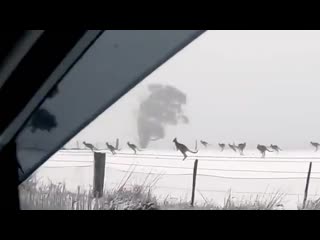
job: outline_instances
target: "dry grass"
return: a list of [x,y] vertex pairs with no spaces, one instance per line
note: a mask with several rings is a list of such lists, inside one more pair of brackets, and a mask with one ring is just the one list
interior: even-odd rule
[[[105,196],[99,199],[92,198],[91,189],[88,191],[82,190],[79,186],[76,193],[69,191],[64,183],[55,184],[51,182],[50,184],[41,184],[34,176],[20,185],[19,189],[21,209],[26,210],[146,210],[157,209],[159,208],[155,197],[153,197],[151,190],[151,185],[146,184],[146,180],[143,185],[139,185],[125,186],[129,178],[117,188],[103,194]],[[154,178],[150,183],[154,184]]]
[[285,195],[281,193],[277,192],[273,194],[269,195],[264,194],[262,195],[258,195],[248,198],[250,199],[234,200],[230,191],[226,196],[223,206],[218,205],[205,199],[205,204],[199,205],[196,204],[192,207],[190,204],[181,202],[176,204],[170,204],[164,203],[161,208],[165,210],[173,210],[177,209],[184,210],[275,210],[282,206],[282,202]]
[[235,201],[232,197],[231,190],[230,192],[225,200],[224,206],[220,209],[225,210],[274,210],[281,206],[283,207],[282,202],[285,196],[285,194],[278,192],[276,192],[272,194],[264,194],[260,195],[252,196],[247,200],[248,199],[243,199],[239,201]]
[[[228,194],[222,207],[209,201],[199,192],[197,193],[204,199],[205,204],[199,205],[195,204],[193,207],[185,201],[181,200],[177,203],[170,203],[165,199],[160,205],[158,199],[152,193],[152,189],[160,178],[160,175],[152,179],[150,173],[145,179],[142,184],[137,184],[129,185],[128,181],[131,177],[133,173],[129,173],[123,177],[119,185],[110,191],[104,193],[104,197],[98,199],[92,198],[91,189],[89,191],[83,190],[79,187],[76,192],[72,192],[67,189],[65,184],[61,183],[57,184],[52,183],[46,184],[42,184],[35,176],[29,179],[20,185],[20,195],[21,209],[26,210],[159,210],[236,210],[271,210],[275,209],[281,204],[285,195],[278,192],[271,195],[261,195],[253,196],[248,199],[234,200],[231,191]],[[320,209],[320,198],[316,201],[309,201],[307,205],[308,209]]]
[[32,178],[21,184],[19,188],[20,200],[21,209],[26,210],[60,210],[93,209],[92,199],[87,191],[82,191],[79,187],[77,193],[72,192],[67,190],[65,184],[56,184],[52,183],[48,184],[42,184],[38,182],[36,178]]
[[299,206],[298,207],[299,210],[320,210],[320,198],[313,200],[307,200],[304,208],[303,209],[302,204]]

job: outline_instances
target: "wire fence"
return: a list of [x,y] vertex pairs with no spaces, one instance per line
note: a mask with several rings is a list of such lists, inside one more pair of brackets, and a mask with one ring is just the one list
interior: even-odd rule
[[[264,170],[244,169],[231,169],[211,168],[203,168],[201,167],[197,169],[200,170],[212,171],[233,172],[243,172],[264,173],[284,173],[291,174],[289,173],[298,174],[306,174],[309,172],[307,171],[286,171],[268,170]],[[120,166],[128,166],[149,167],[157,168],[172,169],[191,170],[194,168],[188,167],[171,166],[167,165],[159,165],[139,164],[120,163],[110,162],[106,162],[106,164]],[[87,167],[91,167],[94,165],[92,164],[88,165],[74,165],[66,166],[68,165],[62,166],[43,166],[46,168],[66,168]],[[73,161],[69,161],[53,160],[50,162],[75,162]],[[311,173],[314,174],[320,174],[320,172],[319,171],[315,171]],[[79,162],[85,162],[83,161],[76,161]]]
[[[271,195],[275,192],[261,192],[270,185],[282,187],[286,196],[299,198],[303,196],[308,168],[304,171],[298,170],[287,170],[265,169],[244,168],[240,169],[221,167],[222,168],[198,166],[197,182],[197,191],[208,196],[226,195],[230,189],[234,188],[231,194],[256,195]],[[156,190],[163,195],[176,193],[176,196],[186,194],[185,197],[189,197],[191,190],[191,182],[193,174],[193,167],[189,166],[176,166],[173,164],[149,164],[147,160],[158,160],[159,156],[171,161],[181,161],[181,157],[177,155],[162,154],[162,155],[145,154],[133,155],[121,153],[121,156],[107,154],[109,160],[106,161],[106,187],[110,187],[111,181],[120,182],[123,177],[127,174],[133,173],[132,178],[133,181],[128,181],[128,186],[133,185],[139,175],[141,180],[150,175],[161,175],[162,180],[155,185]],[[60,171],[73,169],[74,175],[85,175],[88,182],[92,181],[93,163],[92,152],[90,153],[91,159],[76,160],[74,157],[70,158],[66,156],[62,159],[53,158],[48,161],[48,164],[57,164],[53,166],[45,165],[41,168],[43,169]],[[230,162],[237,162],[237,167],[241,163],[257,163],[261,162],[268,163],[272,162],[283,163],[301,163],[306,164],[310,162],[301,160],[320,159],[313,157],[295,157],[300,160],[289,160],[293,157],[273,157],[274,160],[267,159],[259,160],[246,160],[250,157],[233,157],[211,156],[205,156],[206,158],[210,157],[212,159],[207,159],[199,157],[199,162],[212,162],[216,161],[229,163]],[[136,158],[142,159],[144,163],[119,162],[118,158],[123,158],[124,162],[126,158],[131,158],[132,162]],[[314,198],[319,197],[316,186],[319,184],[313,184],[313,188],[308,196]],[[310,178],[314,182],[320,179],[320,171],[313,171]],[[228,176],[228,174],[239,174],[240,172],[246,176],[242,176]],[[247,174],[268,175],[268,176],[247,176]],[[320,161],[311,161],[314,163],[320,163]],[[79,174],[80,170],[83,169],[83,173]],[[80,182],[84,177],[79,177]],[[257,186],[252,187],[253,183]],[[283,159],[289,159],[285,162]],[[111,171],[116,172],[114,175]]]
[[[119,152],[114,155],[107,150],[103,151],[99,151],[114,157],[120,156],[122,157],[139,158],[141,157],[146,158],[150,157],[151,158],[166,158],[170,159],[173,158],[177,158],[178,161],[182,161],[181,160],[182,155],[175,154],[151,153],[147,153],[139,152],[139,154],[137,154],[126,152]],[[189,157],[200,159],[236,159],[254,159],[261,158],[260,156],[238,155],[231,156],[221,155],[198,155],[196,154]],[[265,157],[265,159],[285,159],[316,160],[320,160],[320,156],[270,156],[270,155]],[[74,151],[80,154],[91,155],[92,155],[92,151],[85,150],[79,151]],[[67,150],[65,151],[60,151],[59,154],[62,155],[69,155],[69,151]]]
[[[200,162],[197,170],[196,197],[197,201],[211,199],[222,202],[227,194],[231,192],[238,197],[246,196],[250,197],[256,195],[271,196],[278,191],[283,192],[290,201],[295,202],[303,199],[308,171],[308,165],[311,161],[314,165],[311,176],[308,199],[316,199],[320,197],[318,186],[320,186],[320,156],[315,153],[305,152],[285,153],[286,155],[267,154],[264,159],[257,153],[248,152],[244,157],[231,152],[223,153],[215,152],[211,154],[204,152],[197,154],[190,154],[186,160],[182,162],[182,155],[168,152],[157,152],[153,153],[142,151],[135,154],[123,151],[113,155],[107,150],[98,151],[106,154],[105,185],[106,190],[121,185],[124,178],[131,174],[131,178],[125,185],[132,186],[146,182],[147,178],[161,176],[160,180],[154,185],[154,193],[165,198],[169,195],[173,198],[190,200],[192,190],[193,168],[193,163],[197,158]],[[62,150],[53,156],[38,170],[39,176],[47,177],[56,182],[64,182],[74,190],[80,185],[84,186],[93,185],[94,160],[93,153],[87,150]]]
[[[252,163],[296,163],[303,164],[307,163],[311,161],[315,164],[320,164],[320,157],[302,156],[270,156],[263,158],[255,156],[225,156],[193,155],[184,160],[186,162],[193,161],[197,159],[202,162],[226,162],[224,163],[241,162]],[[158,154],[138,154],[118,153],[114,155],[110,154],[106,152],[106,155],[115,159],[130,159],[159,160],[166,160],[182,162],[182,158],[180,155]],[[79,162],[93,162],[89,160],[84,160],[64,159],[65,161],[74,162],[74,163]],[[91,156],[93,152],[89,152],[81,155],[87,156],[85,155]],[[59,153],[59,155],[64,155],[63,153]],[[61,161],[59,160],[50,160],[53,161]]]

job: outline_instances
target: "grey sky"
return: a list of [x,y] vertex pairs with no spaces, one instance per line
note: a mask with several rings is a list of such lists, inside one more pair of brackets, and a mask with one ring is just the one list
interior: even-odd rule
[[257,143],[266,144],[274,143],[286,148],[310,148],[309,141],[320,141],[319,129],[320,123],[320,113],[319,109],[320,97],[318,93],[320,88],[320,31],[208,31],[196,40],[162,66],[100,116],[72,140],[69,144],[74,146],[75,142],[85,140],[90,142],[102,144],[106,141],[114,141],[117,137],[124,141],[137,141],[136,118],[140,101],[147,97],[147,85],[153,83],[169,84],[179,89],[187,95],[187,104],[184,109],[190,121],[187,125],[170,126],[166,128],[166,139],[153,143],[149,147],[171,148],[173,136],[188,144],[194,144],[195,139],[204,139],[215,144],[219,142],[234,142],[246,141],[250,147],[255,147]]

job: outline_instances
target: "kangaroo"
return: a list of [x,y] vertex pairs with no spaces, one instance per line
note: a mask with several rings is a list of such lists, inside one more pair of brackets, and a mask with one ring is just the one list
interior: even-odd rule
[[221,152],[224,151],[225,145],[224,143],[220,143],[218,144],[221,149]]
[[127,144],[134,152],[135,155],[137,150],[140,151],[142,150],[138,149],[138,147],[136,145],[132,144],[129,142],[127,142]]
[[240,154],[240,155],[244,155],[243,152],[246,146],[246,143],[240,143],[239,145],[238,143],[237,149],[239,150]]
[[265,157],[265,153],[266,151],[270,152],[274,152],[272,151],[270,151],[266,146],[258,144],[257,147],[257,149],[261,152],[262,156],[263,159]]
[[206,149],[208,145],[211,145],[207,142],[202,140],[200,140],[200,142]]
[[229,144],[228,144],[231,149],[236,152],[237,151],[237,147],[233,142],[233,145]]
[[87,143],[84,141],[83,140],[83,144],[92,151],[97,150],[98,150],[95,146],[89,143]]
[[319,143],[315,142],[310,142],[312,146],[316,147],[315,148],[315,152],[317,152],[320,145]]
[[271,143],[270,148],[277,152],[282,151],[282,149],[276,145],[272,145]]
[[191,151],[188,147],[183,144],[179,143],[175,137],[173,140],[173,141],[176,147],[176,149],[180,151],[183,155],[184,156],[183,161],[187,158],[186,152],[190,152],[195,154],[199,152],[197,151]]
[[114,151],[117,150],[114,146],[110,145],[107,141],[106,143],[107,147],[113,155],[117,153]]

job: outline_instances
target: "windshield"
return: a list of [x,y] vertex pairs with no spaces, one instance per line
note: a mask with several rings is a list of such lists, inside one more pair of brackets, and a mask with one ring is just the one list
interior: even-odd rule
[[[320,31],[207,31],[149,75],[141,82],[97,117],[40,167],[29,181],[34,183],[33,195],[39,198],[49,191],[49,186],[54,186],[58,195],[67,204],[43,205],[48,208],[81,209],[128,209],[138,207],[120,201],[115,203],[118,196],[134,195],[137,199],[142,198],[145,204],[139,208],[182,209],[193,207],[212,209],[258,209],[294,209],[317,206],[320,165],[318,148],[320,141],[318,134],[320,115],[318,110],[320,82],[319,54]],[[123,57],[107,63],[102,60],[106,52],[95,50],[87,61],[91,61],[94,71],[85,72],[81,66],[66,76],[65,84],[76,86],[76,82],[83,78],[88,79],[86,86],[88,92],[100,91],[101,86],[91,85],[89,79],[101,79],[105,76],[116,78],[121,84],[121,75],[110,76],[110,70],[122,64]],[[27,141],[36,130],[32,129],[19,135],[17,142],[27,148],[42,148],[46,132],[39,132],[39,141]],[[131,70],[125,69],[120,73],[124,76],[141,64],[138,53],[131,60]],[[107,98],[114,89],[113,82],[103,87],[105,95],[97,94],[97,98]],[[98,197],[92,194],[93,185],[100,181],[104,192]],[[40,208],[38,204],[29,202],[24,196],[27,190],[21,190],[24,207]],[[65,113],[62,109],[65,103],[61,102],[59,112],[54,113],[56,119],[62,118]],[[90,105],[83,101],[83,105],[78,107],[79,113],[85,109],[90,112]],[[153,50],[151,46],[141,46],[147,52]],[[49,100],[45,108],[50,112],[51,106]],[[123,45],[113,44],[113,51]],[[132,30],[132,41],[138,38]],[[87,98],[86,94],[81,94],[80,98]],[[307,201],[303,202],[307,192]],[[28,153],[20,151],[23,156]],[[73,101],[79,101],[76,96]]]

